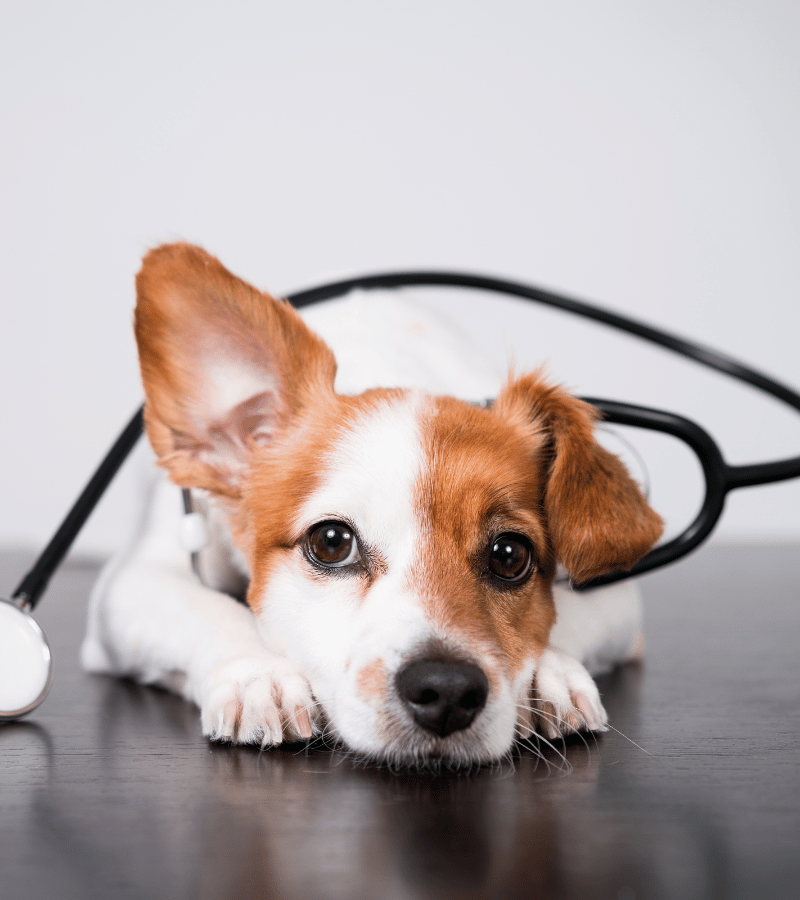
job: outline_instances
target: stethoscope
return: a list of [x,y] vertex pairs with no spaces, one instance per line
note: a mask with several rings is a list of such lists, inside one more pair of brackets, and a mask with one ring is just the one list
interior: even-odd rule
[[[45,697],[53,678],[53,659],[46,637],[31,615],[52,576],[121,465],[143,432],[143,410],[139,409],[125,427],[52,538],[8,600],[0,600],[0,722],[18,719],[35,709]],[[296,309],[343,296],[354,290],[374,290],[410,287],[446,287],[469,288],[507,295],[557,308],[634,335],[745,383],[777,399],[800,412],[800,394],[757,370],[706,347],[612,311],[521,283],[458,272],[419,271],[378,274],[337,281],[290,295],[286,298]],[[771,483],[800,477],[800,456],[771,462],[742,465],[727,464],[715,440],[701,426],[686,418],[667,411],[604,399],[585,397],[587,401],[599,409],[606,423],[644,428],[670,435],[684,442],[697,456],[705,479],[705,494],[699,513],[679,535],[652,550],[629,571],[611,573],[575,587],[580,590],[606,585],[659,568],[688,554],[709,535],[720,518],[728,492],[737,488]]]

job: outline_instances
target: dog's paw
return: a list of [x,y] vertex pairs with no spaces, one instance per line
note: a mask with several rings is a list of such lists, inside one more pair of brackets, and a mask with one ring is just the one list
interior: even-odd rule
[[607,716],[594,681],[582,664],[573,658],[554,648],[547,648],[541,653],[534,679],[533,690],[534,719],[538,730],[548,738],[553,739],[579,731],[607,731]]
[[314,716],[315,704],[307,681],[289,661],[278,656],[265,657],[245,657],[218,665],[209,673],[201,689],[201,722],[203,735],[213,740],[244,744],[259,744],[263,747],[278,744],[287,741],[310,738],[314,731]]

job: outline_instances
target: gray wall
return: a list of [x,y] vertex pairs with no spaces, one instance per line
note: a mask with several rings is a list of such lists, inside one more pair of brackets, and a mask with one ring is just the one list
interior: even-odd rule
[[[0,541],[18,546],[42,543],[140,397],[130,322],[133,274],[146,247],[176,237],[200,242],[236,272],[278,293],[333,275],[401,267],[458,267],[527,280],[607,304],[717,346],[800,387],[798,275],[800,160],[800,5],[790,0],[615,2],[297,2],[293,3],[45,2],[0,8],[0,284],[3,441]],[[555,377],[580,391],[665,406],[695,417],[719,438],[732,462],[800,452],[800,421],[713,376],[567,319],[470,298],[455,310],[503,363],[513,354],[519,368],[546,362]],[[718,536],[730,539],[790,539],[800,537],[800,484],[749,491],[732,498]],[[676,528],[696,504],[694,467],[656,447],[650,457],[656,499]],[[81,548],[104,551],[118,543],[135,508],[136,479],[131,466],[87,528]],[[451,297],[432,298],[437,307],[455,309]]]

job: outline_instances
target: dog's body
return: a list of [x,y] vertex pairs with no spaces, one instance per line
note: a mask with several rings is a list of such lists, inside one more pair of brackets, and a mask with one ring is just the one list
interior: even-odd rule
[[[205,508],[214,540],[205,580],[215,586],[248,580],[247,607],[197,579],[178,537],[183,513],[179,489],[164,479],[156,486],[145,522],[128,549],[110,563],[95,589],[82,655],[87,669],[128,675],[178,691],[200,707],[203,732],[211,738],[266,745],[310,736],[323,728],[361,755],[405,764],[482,762],[499,758],[537,727],[549,737],[576,730],[603,730],[607,720],[594,683],[580,659],[599,670],[637,655],[641,640],[638,594],[629,584],[579,596],[551,587],[558,560],[576,580],[633,564],[657,539],[661,524],[619,462],[593,440],[591,409],[533,374],[504,384],[475,354],[412,307],[358,297],[317,307],[306,316],[326,344],[286,305],[248,287],[197,247],[170,245],[149,253],[138,280],[137,328],[150,441],[174,482],[193,489]],[[497,396],[489,409],[466,403]]]

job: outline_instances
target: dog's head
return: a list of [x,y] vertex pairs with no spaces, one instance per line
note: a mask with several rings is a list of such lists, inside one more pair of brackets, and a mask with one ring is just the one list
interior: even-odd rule
[[267,647],[287,657],[304,671],[331,730],[352,749],[377,758],[406,762],[430,760],[475,761],[494,759],[508,750],[518,730],[526,730],[532,675],[555,618],[550,586],[559,560],[576,581],[630,566],[657,540],[661,524],[620,462],[594,441],[594,410],[534,374],[510,379],[490,408],[414,391],[381,389],[346,397],[334,392],[335,359],[290,306],[248,286],[199,248],[177,243],[150,252],[137,279],[136,331],[146,396],[146,429],[157,455],[177,484],[209,490],[228,514],[234,539],[250,564],[249,600]]

